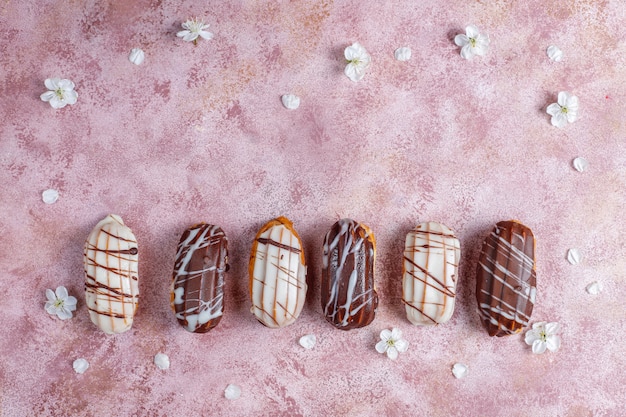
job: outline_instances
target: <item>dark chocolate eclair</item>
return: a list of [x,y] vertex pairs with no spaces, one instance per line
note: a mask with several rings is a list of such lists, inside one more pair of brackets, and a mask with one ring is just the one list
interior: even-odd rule
[[180,324],[187,330],[191,332],[202,333],[208,332],[218,324],[223,314],[224,276],[228,268],[228,251],[227,247],[228,239],[221,228],[213,225],[201,223],[189,228],[183,233],[179,243],[175,262],[171,292],[171,305]]
[[478,260],[476,295],[479,313],[484,324],[490,336],[504,336],[519,333],[529,322],[535,301],[536,294],[535,243],[532,231],[526,226],[516,221],[503,221],[498,223],[491,233],[485,240]]
[[374,318],[378,303],[378,298],[374,284],[374,266],[376,247],[374,235],[369,228],[350,219],[342,219],[335,223],[326,235],[323,246],[323,264],[321,286],[321,303],[326,320],[338,329],[347,330],[363,327],[371,323]]

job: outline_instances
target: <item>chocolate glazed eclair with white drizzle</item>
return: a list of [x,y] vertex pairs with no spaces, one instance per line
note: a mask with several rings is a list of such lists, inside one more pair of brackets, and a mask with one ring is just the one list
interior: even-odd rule
[[376,245],[373,233],[367,226],[350,219],[341,219],[332,226],[325,238],[323,246],[323,264],[321,286],[321,302],[324,315],[327,321],[338,329],[347,330],[366,326],[373,321],[378,304],[378,298],[374,284],[374,268]]
[[188,331],[196,333],[206,333],[217,325],[223,316],[224,282],[225,274],[228,269],[228,240],[224,232],[220,227],[204,223],[200,223],[187,229],[182,235],[178,246],[171,287],[171,305],[179,324]]
[[534,305],[536,296],[535,240],[531,229],[517,221],[503,221],[498,223],[490,234],[485,240],[479,258],[477,269],[477,280],[476,295],[479,313],[484,324],[490,336],[504,336],[519,333],[528,325]]
[[136,239],[130,228],[126,226],[120,216],[111,214],[99,222],[88,236],[84,249],[84,262],[86,298],[86,302],[91,321],[107,334],[123,333],[131,328],[138,305],[139,290],[138,285],[138,248]]

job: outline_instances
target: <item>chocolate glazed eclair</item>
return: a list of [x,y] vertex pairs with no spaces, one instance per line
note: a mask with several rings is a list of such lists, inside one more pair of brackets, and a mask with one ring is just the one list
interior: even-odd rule
[[347,330],[366,326],[373,321],[378,304],[378,298],[374,283],[374,267],[376,247],[374,235],[369,227],[349,219],[342,219],[335,223],[327,234],[323,244],[323,264],[321,286],[321,302],[324,315],[327,321],[338,329]]
[[179,242],[173,274],[170,300],[172,308],[180,325],[190,332],[205,333],[217,326],[223,315],[224,282],[225,274],[228,269],[228,240],[224,232],[220,227],[204,223],[200,223],[184,231]]
[[504,336],[518,333],[529,324],[536,296],[535,245],[535,241],[531,229],[517,221],[503,221],[498,223],[484,242],[477,266],[477,279],[476,296],[480,316],[490,336]]

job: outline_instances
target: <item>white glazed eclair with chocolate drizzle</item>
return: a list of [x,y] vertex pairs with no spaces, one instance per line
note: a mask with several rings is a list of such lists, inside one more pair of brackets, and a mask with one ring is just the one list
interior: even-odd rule
[[419,225],[406,235],[403,265],[403,302],[405,306],[408,320],[414,325],[431,325],[445,323],[451,318],[454,310],[460,251],[459,241],[448,227],[442,224],[434,222],[427,222]]
[[307,290],[306,277],[306,265],[302,243],[290,220],[284,217],[280,217],[265,224],[259,231],[254,240],[249,263],[249,289],[252,302],[251,311],[260,322],[269,328],[278,328],[286,326],[294,322],[298,317],[304,305]]
[[120,216],[111,214],[98,223],[89,235],[84,248],[84,263],[86,295],[86,302],[91,321],[103,331],[108,334],[123,333],[131,328],[138,305],[138,246],[135,237],[130,228],[126,226]]

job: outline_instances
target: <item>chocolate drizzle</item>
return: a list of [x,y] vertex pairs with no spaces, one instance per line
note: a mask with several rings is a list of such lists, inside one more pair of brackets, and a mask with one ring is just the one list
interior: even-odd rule
[[188,331],[198,333],[205,333],[217,326],[223,314],[224,282],[225,273],[228,268],[228,240],[222,229],[216,226],[200,223],[189,228],[182,234],[178,247],[173,275],[171,291],[171,304],[179,323]]
[[106,333],[121,333],[128,330],[132,325],[138,302],[139,291],[137,270],[138,258],[138,252],[137,243],[132,232],[117,215],[110,215],[97,224],[87,239],[84,249],[85,289],[87,306],[92,322]]
[[516,221],[500,221],[485,241],[478,261],[476,295],[480,316],[490,336],[504,336],[521,332],[524,327],[528,325],[536,298],[535,243],[532,231],[526,226]]
[[249,266],[249,287],[252,304],[251,311],[259,321],[268,327],[275,328],[287,326],[295,321],[303,308],[307,289],[306,278],[306,267],[302,243],[290,220],[284,217],[280,217],[265,224],[256,235],[251,252]]
[[378,298],[374,284],[375,238],[368,227],[349,219],[342,219],[335,223],[325,237],[323,248],[323,263],[321,289],[321,302],[324,315],[327,321],[339,329],[346,330],[367,326],[373,321],[378,303]]
[[460,249],[459,242],[450,229],[444,225],[433,222],[428,222],[419,225],[407,235],[404,254],[403,273],[403,302],[406,307],[407,318],[415,325],[424,325],[444,323],[449,320],[453,313],[454,309],[457,270],[460,257]]

